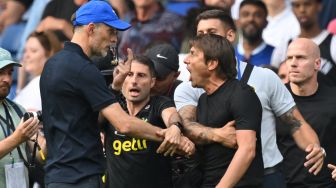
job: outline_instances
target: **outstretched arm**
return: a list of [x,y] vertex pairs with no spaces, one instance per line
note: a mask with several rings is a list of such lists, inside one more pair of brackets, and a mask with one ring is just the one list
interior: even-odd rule
[[303,150],[309,154],[306,157],[306,162],[304,163],[305,167],[309,167],[309,172],[316,175],[321,169],[323,164],[324,156],[324,150],[320,147],[320,143],[318,138],[315,132],[311,127],[304,119],[299,111],[296,106],[295,106],[288,111],[279,117],[279,118],[287,124],[291,126],[291,132],[294,139],[298,146]]
[[110,122],[110,124],[114,126],[117,131],[123,134],[136,137],[139,138],[143,138],[155,141],[163,141],[163,138],[157,135],[156,132],[160,131],[162,129],[160,128],[152,125],[144,121],[132,116],[129,116],[121,107],[119,103],[114,103],[106,107],[102,110],[101,111],[102,115]]

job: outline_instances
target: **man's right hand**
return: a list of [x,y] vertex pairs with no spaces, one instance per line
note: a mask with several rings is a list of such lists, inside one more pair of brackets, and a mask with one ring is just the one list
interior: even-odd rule
[[190,140],[186,137],[184,136],[182,136],[181,141],[181,143],[178,149],[178,154],[188,156],[190,156],[194,154],[196,149],[195,144]]
[[25,121],[23,121],[23,117],[21,120],[19,124],[13,134],[20,143],[24,142],[28,140],[36,134],[39,128],[39,121],[37,118],[33,117],[32,117]]
[[116,66],[113,72],[113,79],[112,88],[115,90],[121,90],[123,83],[127,76],[130,71],[131,67],[131,63],[134,57],[133,52],[129,47],[127,50],[128,54],[127,61],[121,60],[119,62],[117,68]]
[[237,148],[236,130],[235,127],[235,121],[231,121],[229,122],[221,128],[216,128],[212,130],[214,134],[214,142],[222,144],[224,146],[231,148]]
[[328,168],[332,170],[332,171],[331,175],[334,180],[336,181],[336,166],[331,164],[328,164]]

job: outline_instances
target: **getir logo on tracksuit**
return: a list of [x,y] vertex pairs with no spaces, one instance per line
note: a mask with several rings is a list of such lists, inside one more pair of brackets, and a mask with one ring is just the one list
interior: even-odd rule
[[132,138],[132,140],[121,141],[119,140],[114,140],[113,143],[114,154],[116,155],[120,155],[123,150],[123,152],[136,151],[143,150],[147,149],[147,141],[144,139],[138,139]]
[[[123,152],[135,151],[139,151],[147,149],[147,140],[145,139],[140,139],[132,138],[132,140],[114,140],[112,144],[113,150],[114,148],[114,153],[115,155],[119,155]],[[126,137],[126,135],[122,135],[116,131],[114,132],[115,136],[123,137]],[[147,119],[143,119],[143,120],[147,122]]]

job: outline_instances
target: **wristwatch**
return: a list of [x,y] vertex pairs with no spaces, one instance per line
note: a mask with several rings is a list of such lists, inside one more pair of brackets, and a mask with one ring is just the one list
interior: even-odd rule
[[174,125],[176,125],[180,130],[182,134],[184,130],[184,129],[183,125],[179,122],[175,122],[171,124]]

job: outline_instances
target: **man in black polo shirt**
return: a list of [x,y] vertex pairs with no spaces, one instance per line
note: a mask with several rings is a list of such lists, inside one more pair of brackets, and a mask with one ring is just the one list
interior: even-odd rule
[[[104,1],[92,0],[85,4],[76,11],[73,23],[75,27],[72,42],[66,42],[64,49],[48,60],[41,76],[40,87],[42,102],[45,135],[47,143],[48,154],[45,168],[46,172],[45,182],[48,188],[71,187],[102,187],[100,178],[104,171],[105,162],[97,122],[99,112],[122,134],[158,141],[162,141],[163,137],[156,134],[161,128],[153,126],[141,120],[126,114],[118,103],[115,97],[109,90],[106,85],[103,77],[89,58],[93,56],[104,56],[112,43],[117,41],[117,30],[126,30],[131,26],[120,20],[108,3]],[[171,155],[179,144],[180,134],[176,125],[172,125],[165,134],[164,143],[169,147],[165,147]],[[128,59],[132,59],[131,54]]]
[[236,127],[237,149],[233,149],[222,145],[219,143],[211,143],[201,146],[200,150],[202,169],[203,173],[202,188],[219,187],[239,187],[258,188],[262,186],[263,170],[263,163],[261,149],[260,128],[262,111],[261,104],[253,89],[249,86],[235,79],[237,72],[235,67],[236,61],[232,46],[226,38],[216,35],[208,34],[197,36],[191,43],[191,48],[189,53],[184,61],[187,65],[187,68],[190,72],[190,78],[193,87],[199,87],[205,89],[206,93],[202,94],[198,102],[197,111],[197,122],[212,128],[219,128],[230,121],[235,120]]
[[[170,163],[170,158],[161,154],[156,153],[159,143],[144,139],[140,139],[120,133],[113,127],[108,124],[105,128],[105,144],[107,160],[107,187],[122,188],[131,188],[135,187],[144,188],[172,188],[172,183]],[[175,108],[173,100],[163,96],[150,96],[151,89],[154,85],[156,80],[154,66],[153,62],[147,56],[136,56],[131,63],[129,72],[123,72],[126,74],[120,94],[119,89],[114,87],[116,96],[120,96],[119,101],[124,110],[132,116],[135,116],[158,127],[163,128],[171,126],[172,124],[181,123],[181,120]],[[182,137],[183,141],[183,146],[189,148],[190,154],[194,151],[194,144],[185,137]]]

